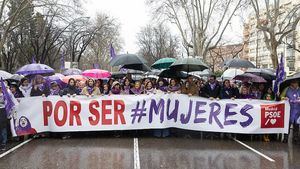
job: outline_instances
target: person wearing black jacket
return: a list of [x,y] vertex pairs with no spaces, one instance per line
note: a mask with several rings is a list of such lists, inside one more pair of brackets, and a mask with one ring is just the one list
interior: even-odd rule
[[63,95],[79,95],[80,93],[77,87],[76,88],[76,83],[75,79],[71,78],[70,78],[68,82],[68,83],[67,87],[60,91],[60,95],[62,96]]
[[33,87],[31,91],[30,96],[48,96],[50,94],[50,90],[48,85],[46,83],[44,77],[40,75],[36,75],[33,81]]
[[230,85],[230,81],[227,79],[223,81],[223,83],[220,93],[220,98],[223,99],[234,99],[238,97],[237,93],[235,89],[235,88]]
[[200,96],[208,98],[219,98],[220,96],[221,87],[216,79],[216,76],[215,75],[211,75],[209,78],[208,83],[205,84],[201,91],[201,95]]

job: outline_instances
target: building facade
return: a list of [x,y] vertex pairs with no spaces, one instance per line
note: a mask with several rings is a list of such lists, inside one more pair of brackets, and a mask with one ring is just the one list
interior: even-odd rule
[[[243,33],[244,41],[244,48],[242,56],[246,59],[250,61],[259,68],[269,68],[274,69],[270,55],[270,51],[268,50],[264,40],[264,35],[262,31],[256,28],[257,20],[253,13],[248,19],[248,23],[245,24]],[[277,49],[278,58],[280,59],[280,56],[282,53],[285,57],[285,66],[287,71],[290,72],[300,71],[300,52],[295,49],[300,49],[300,25],[298,24],[297,28],[292,32],[287,35],[283,40],[283,43],[280,44]],[[279,16],[278,25],[285,21],[283,20],[286,18],[284,12],[285,12],[293,8],[295,5],[300,3],[300,0],[284,0],[280,6],[280,10],[283,14]],[[279,28],[274,28],[277,29]]]

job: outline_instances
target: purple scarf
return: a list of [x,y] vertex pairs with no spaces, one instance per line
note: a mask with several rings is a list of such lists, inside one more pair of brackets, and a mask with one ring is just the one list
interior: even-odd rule
[[59,95],[60,90],[58,89],[56,90],[50,89],[50,95]]
[[158,90],[164,91],[162,92],[167,92],[168,91],[168,87],[166,86],[160,86],[159,85]]
[[142,94],[142,89],[140,88],[141,89],[132,88],[131,91],[133,94]]
[[252,95],[248,94],[241,94],[240,98],[241,96],[241,99],[252,99],[254,97]]
[[88,93],[91,95],[93,93],[94,89],[94,87],[87,86]]
[[119,89],[113,89],[115,88],[111,89],[111,93],[115,95],[119,95],[121,92],[121,90]]
[[130,94],[130,86],[124,86],[124,88],[123,93],[126,94]]
[[168,91],[172,92],[176,92],[176,91],[180,90],[180,85],[177,84],[176,86],[170,86],[168,87]]

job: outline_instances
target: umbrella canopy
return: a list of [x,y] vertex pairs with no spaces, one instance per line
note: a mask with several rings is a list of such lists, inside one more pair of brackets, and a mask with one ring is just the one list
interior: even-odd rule
[[255,65],[251,62],[247,60],[236,58],[232,59],[231,59],[225,62],[223,66],[225,67],[232,68],[255,68]]
[[292,81],[297,80],[299,83],[300,81],[300,72],[295,74],[294,75],[287,78],[286,79],[285,81],[280,84],[280,91],[281,91],[290,85]]
[[235,76],[239,75],[244,74],[244,71],[243,71],[239,69],[226,69],[228,70],[224,71],[222,77],[221,75],[221,79],[226,80],[224,79],[232,80]]
[[111,60],[109,64],[112,66],[128,65],[137,64],[144,64],[148,62],[142,57],[132,54],[124,54],[122,55],[118,55]]
[[184,79],[188,77],[188,74],[184,72],[180,71],[177,71],[173,69],[167,69],[163,71],[159,74],[159,77],[168,78],[180,78]]
[[89,69],[91,70],[87,70],[82,73],[82,75],[88,77],[97,79],[108,78],[112,75],[111,74],[110,72],[106,70],[96,69]]
[[129,71],[128,69],[126,73],[129,74],[143,74],[144,72],[139,70],[135,70],[129,69]]
[[1,78],[4,79],[8,79],[12,77],[13,75],[12,74],[2,70],[0,70],[0,80]]
[[75,68],[72,68],[64,70],[62,74],[66,76],[73,75],[81,75],[82,73],[83,72],[79,69]]
[[46,79],[49,83],[54,82],[55,82],[61,86],[59,87],[64,87],[64,83],[62,79],[65,77],[64,75],[59,73],[55,73],[54,75],[46,77]]
[[163,58],[158,60],[153,64],[151,66],[152,68],[157,69],[166,69],[170,67],[176,60],[175,58]]
[[11,82],[13,81],[16,82],[22,81],[20,80],[23,78],[25,77],[23,75],[13,74],[15,75],[11,75],[13,76],[6,80],[12,81]]
[[68,83],[69,79],[73,78],[73,79],[85,82],[87,79],[85,76],[79,75],[69,75],[71,76],[66,76],[62,78],[62,80],[64,83]]
[[180,58],[171,65],[170,68],[171,69],[178,71],[190,72],[197,71],[202,71],[209,68],[208,66],[199,59],[193,58]]
[[150,67],[146,66],[148,65],[142,64],[125,64],[127,65],[123,65],[122,68],[130,69],[134,70],[147,71],[151,71]]
[[111,78],[117,79],[121,79],[125,77],[127,74],[128,73],[120,72],[114,72],[111,74]]
[[241,75],[238,75],[232,79],[237,80],[239,80],[244,82],[248,82],[250,81],[256,83],[266,83],[267,81],[262,77],[249,73],[245,73]]
[[50,67],[44,64],[32,63],[34,64],[29,64],[22,67],[15,73],[26,76],[31,75],[36,75],[38,74],[47,76],[45,75],[53,75],[55,71]]
[[204,69],[206,70],[193,72],[192,71],[191,75],[199,77],[205,77],[203,76],[207,77],[213,74],[209,69]]
[[154,69],[154,70],[149,71],[144,74],[146,76],[154,75],[157,76],[163,71],[161,70]]
[[267,80],[275,80],[276,76],[274,72],[271,71],[266,69],[250,68],[245,72],[247,73],[256,74],[254,75],[260,76]]

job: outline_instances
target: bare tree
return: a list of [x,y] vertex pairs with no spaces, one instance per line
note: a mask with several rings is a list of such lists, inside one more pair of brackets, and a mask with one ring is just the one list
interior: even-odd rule
[[43,63],[47,62],[50,66],[54,66],[63,43],[61,38],[67,26],[63,26],[68,22],[69,16],[76,16],[80,13],[78,7],[80,6],[76,0],[69,0],[65,1],[59,0],[2,0],[0,6],[0,22],[1,28],[0,48],[2,52],[1,59],[4,63],[5,69],[11,71],[16,67],[31,62],[32,57],[35,56],[36,61]]
[[212,71],[213,72],[214,72],[222,67],[221,64],[225,62],[226,60],[234,58],[239,56],[238,55],[243,51],[243,44],[239,44],[227,45],[223,44],[223,45],[218,46],[210,50],[209,51],[209,56],[207,61]]
[[177,37],[171,34],[169,28],[163,25],[164,24],[160,24],[156,26],[153,26],[149,25],[141,29],[137,36],[137,43],[140,48],[139,53],[147,59],[149,63],[153,63],[157,60],[166,57],[172,57],[174,58],[178,56],[179,41]]
[[89,64],[85,66],[90,68],[93,64],[94,63],[96,63],[100,65],[101,69],[105,69],[108,70],[111,68],[108,63],[109,63],[111,57],[110,56],[110,45],[112,44],[117,53],[121,48],[122,41],[120,37],[120,25],[115,18],[114,18],[102,13],[98,13],[94,22],[95,26],[100,28],[97,32],[94,38],[89,45],[86,54],[88,56],[84,57],[84,63]]
[[148,4],[152,6],[154,10],[154,16],[161,19],[166,19],[170,21],[176,25],[181,34],[181,36],[184,42],[184,46],[188,52],[188,49],[192,47],[194,56],[202,56],[205,61],[206,57],[210,49],[215,48],[219,43],[221,41],[225,31],[230,23],[232,18],[240,8],[244,5],[246,1],[242,0],[222,0],[224,1],[216,0],[147,0]]
[[300,3],[293,4],[293,0],[287,4],[282,4],[280,0],[267,0],[261,1],[255,0],[251,0],[251,4],[254,10],[255,15],[256,19],[256,25],[257,29],[261,30],[263,34],[265,43],[267,48],[270,52],[272,63],[274,68],[278,66],[278,60],[277,49],[280,44],[284,43],[284,39],[295,31],[296,27],[300,20]]

